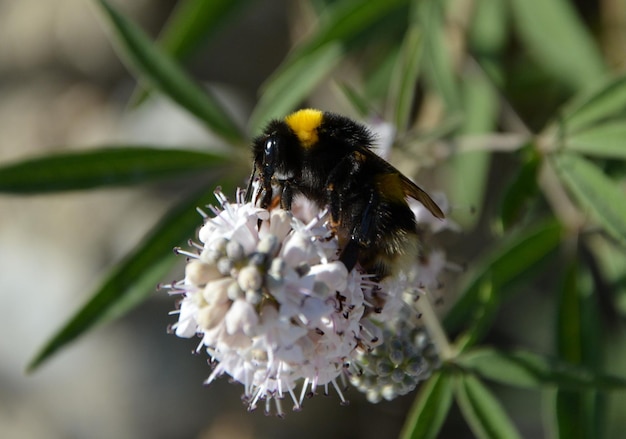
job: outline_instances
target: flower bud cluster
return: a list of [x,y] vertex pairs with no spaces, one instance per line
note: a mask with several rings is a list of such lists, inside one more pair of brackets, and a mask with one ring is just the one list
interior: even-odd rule
[[358,371],[351,376],[350,381],[355,387],[364,393],[370,402],[377,403],[383,399],[390,400],[410,392],[415,389],[419,382],[426,380],[440,364],[436,349],[424,327],[409,323],[403,320],[383,330],[383,342],[369,352],[361,351],[351,365]]

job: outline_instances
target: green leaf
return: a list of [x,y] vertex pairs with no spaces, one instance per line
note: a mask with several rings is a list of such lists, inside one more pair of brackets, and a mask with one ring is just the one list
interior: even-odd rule
[[164,93],[203,122],[215,133],[230,141],[241,141],[243,137],[242,131],[217,99],[210,93],[198,85],[170,58],[165,53],[149,40],[145,33],[123,15],[119,13],[105,0],[97,0],[118,43],[120,54],[143,81],[147,80],[149,84]]
[[566,136],[564,140],[564,146],[566,150],[573,151],[593,156],[616,159],[626,159],[626,121],[618,121],[616,122],[610,122],[595,126]]
[[167,53],[178,59],[181,59],[191,53],[195,48],[227,23],[231,15],[249,0],[185,0],[177,3],[176,7],[170,16],[159,38],[159,43]]
[[446,43],[444,31],[444,17],[441,2],[431,1],[420,2],[420,22],[424,36],[424,52],[422,59],[424,72],[428,81],[443,100],[449,112],[453,114],[461,111],[461,96],[456,74],[451,57],[450,49]]
[[[454,218],[464,229],[471,229],[481,217],[475,212],[481,212],[489,174],[490,152],[486,151],[473,151],[454,155],[450,161],[449,190],[449,198],[472,208],[466,209],[460,209],[455,213]],[[497,121],[499,106],[499,100],[492,85],[481,72],[476,69],[466,73],[460,88],[463,95],[463,103],[465,114],[461,134],[469,135],[484,134],[493,131]]]
[[[598,370],[601,366],[603,336],[601,332],[598,309],[591,282],[587,272],[580,270],[580,262],[574,253],[570,258],[561,290],[558,307],[556,331],[557,351],[562,359],[592,370]],[[600,439],[605,416],[605,396],[594,387],[585,391],[575,391],[558,387],[549,404],[550,420],[554,422],[552,429],[557,432],[559,438],[587,438]]]
[[423,40],[421,32],[417,25],[412,25],[406,32],[399,55],[396,61],[390,86],[388,106],[390,107],[392,116],[388,119],[395,123],[398,133],[404,133],[410,126],[410,119],[415,97],[420,61],[422,54],[422,47]]
[[302,101],[318,82],[324,77],[340,62],[348,44],[365,32],[371,32],[371,27],[387,15],[406,4],[409,0],[389,0],[384,2],[361,0],[344,0],[329,6],[319,18],[319,26],[312,36],[296,47],[288,57],[262,87],[260,100],[251,117],[250,130],[254,133],[259,131],[268,120],[283,117]]
[[598,405],[596,401],[597,393],[593,391],[579,392],[568,390],[557,390],[555,391],[549,391],[546,401],[551,410],[551,419],[547,420],[554,423],[548,427],[553,432],[552,437],[559,439],[601,439],[603,436],[600,428],[593,426],[595,422],[590,416],[590,411],[597,412]]
[[383,2],[363,0],[345,0],[330,3],[319,17],[319,26],[309,38],[296,47],[285,63],[278,69],[282,71],[289,68],[290,64],[296,62],[299,57],[304,56],[317,50],[325,45],[340,42],[345,45],[357,39],[361,34],[371,32],[371,27],[393,12],[409,3],[409,0],[388,0]]
[[459,352],[463,352],[480,341],[488,331],[494,320],[502,299],[494,290],[492,279],[485,275],[478,289],[478,293],[475,298],[476,300],[474,308],[467,325],[467,329],[459,336],[455,342],[456,347]]
[[593,287],[592,282],[586,270],[582,270],[577,255],[571,255],[559,297],[556,330],[557,351],[560,357],[572,363],[586,366],[593,369],[600,367],[603,354],[601,348],[603,337],[600,325],[600,320],[597,299],[593,293]]
[[562,181],[574,196],[582,208],[589,212],[599,225],[611,236],[622,245],[626,245],[626,204],[624,200],[626,194],[593,163],[577,155],[573,154],[560,154],[552,156],[555,167]]
[[458,132],[463,122],[461,118],[457,116],[453,116],[445,120],[441,121],[438,125],[427,131],[413,132],[408,134],[406,142],[404,142],[397,146],[400,148],[404,146],[411,150],[419,151],[423,146],[423,145],[441,140],[445,140],[445,138],[453,136]]
[[436,439],[443,424],[451,406],[453,393],[452,378],[448,373],[441,371],[435,373],[425,383],[421,384],[421,389],[407,417],[407,419],[400,435],[400,439]]
[[154,288],[176,261],[172,249],[191,237],[196,229],[203,223],[195,208],[206,205],[212,199],[213,191],[205,189],[182,202],[166,215],[152,230],[146,237],[109,275],[101,286],[61,329],[49,339],[28,366],[28,371],[32,372],[60,350],[79,337],[85,334],[96,325],[107,322],[120,317],[154,294]]
[[626,317],[626,253],[623,249],[601,236],[587,236],[584,243],[589,246],[590,251],[597,260],[597,263],[602,270],[602,275],[609,286],[617,313],[622,317]]
[[502,230],[507,230],[522,218],[527,209],[529,202],[533,201],[538,191],[537,178],[538,169],[541,162],[541,157],[537,154],[533,150],[525,160],[509,184],[504,193],[500,207],[499,224]]
[[569,261],[560,294],[557,313],[556,332],[557,351],[561,357],[575,364],[580,364],[583,359],[583,326],[581,320],[583,304],[579,292],[578,277],[577,273],[578,269],[578,262],[574,259]]
[[320,80],[326,76],[341,60],[343,52],[340,44],[328,44],[318,50],[303,57],[298,58],[297,62],[292,63],[289,69],[282,71],[280,75],[275,76],[267,85],[261,97],[250,118],[250,129],[252,133],[258,133],[271,119],[282,118],[293,110],[296,105],[303,101]]
[[475,9],[470,26],[468,39],[473,53],[477,51],[477,57],[482,58],[491,57],[502,52],[509,36],[509,28],[510,24],[507,15],[508,3],[500,0],[480,0],[475,3]]
[[544,357],[527,351],[518,350],[512,351],[502,351],[490,348],[480,348],[460,354],[455,360],[455,364],[468,371],[487,379],[509,385],[525,388],[535,388],[545,386],[557,386],[564,389],[575,390],[582,390],[602,388],[608,390],[621,390],[626,389],[626,378],[619,377],[598,373],[587,367],[573,364],[560,359]]
[[[247,0],[184,0],[178,2],[159,37],[159,44],[166,53],[179,60],[186,57],[218,30],[223,28],[235,10],[239,8]],[[141,102],[148,96],[149,90],[137,90],[131,101],[135,103]]]
[[505,77],[503,58],[506,56],[507,44],[510,38],[510,30],[511,26],[508,12],[509,8],[508,2],[499,0],[481,0],[474,3],[474,9],[467,38],[467,52],[472,54],[476,62],[475,67],[480,68],[489,79],[495,89],[500,90],[504,89]]
[[[530,227],[519,233],[510,235],[508,239],[489,255],[476,264],[465,286],[461,291],[459,299],[445,317],[444,324],[448,331],[456,330],[482,307],[480,298],[480,293],[485,284],[491,283],[494,293],[501,297],[519,281],[528,281],[528,273],[533,269],[551,252],[560,244],[562,228],[556,221],[551,219]],[[485,318],[489,317],[488,313]]]
[[230,160],[225,156],[213,153],[140,147],[108,147],[102,149],[85,151],[67,152],[35,158],[0,167],[0,192],[19,194],[45,193],[57,191],[80,190],[104,186],[118,186],[142,183],[178,176],[183,176],[198,172],[215,173],[218,165],[223,173],[223,167]]
[[465,112],[469,113],[465,116],[462,130],[463,134],[480,134],[492,132],[497,120],[499,108],[499,98],[493,85],[483,73],[478,68],[464,74],[463,88],[462,89]]
[[371,114],[372,114],[372,109],[366,97],[349,84],[344,82],[340,82],[342,83],[337,83],[337,87],[350,104],[352,108],[361,118],[365,118]]
[[484,385],[481,381],[470,375],[465,375],[458,380],[456,388],[457,401],[465,419],[468,423],[475,436],[480,439],[516,439],[521,437],[506,413],[503,409],[501,404]]
[[573,100],[564,107],[559,123],[565,127],[566,133],[570,134],[604,119],[608,118],[622,112],[626,109],[626,75],[601,82],[585,90],[572,99]]
[[512,11],[519,35],[532,56],[549,72],[574,89],[581,89],[605,75],[606,69],[602,57],[592,37],[578,16],[572,3],[566,0],[511,0]]
[[399,45],[390,47],[378,56],[371,66],[363,70],[363,94],[369,99],[371,103],[378,107],[380,102],[384,102],[389,92],[389,86],[392,80],[393,73],[400,50]]

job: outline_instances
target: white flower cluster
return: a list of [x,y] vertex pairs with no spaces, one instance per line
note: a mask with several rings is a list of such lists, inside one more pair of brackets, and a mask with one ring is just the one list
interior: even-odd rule
[[[370,293],[374,285],[356,271],[348,273],[344,265],[337,260],[337,243],[318,217],[305,225],[285,210],[275,209],[270,212],[239,201],[231,205],[218,191],[221,210],[214,209],[216,217],[207,219],[199,234],[201,244],[198,254],[190,253],[184,281],[172,285],[173,291],[184,294],[179,311],[179,319],[174,328],[177,336],[190,337],[198,334],[203,338],[198,349],[204,346],[216,365],[207,382],[225,373],[244,385],[244,394],[250,409],[256,408],[259,400],[265,399],[269,411],[269,401],[275,399],[278,414],[282,414],[280,400],[289,393],[297,410],[306,394],[315,393],[318,386],[333,386],[344,400],[337,381],[358,346],[370,350],[380,337],[381,332],[365,315],[366,304],[365,295]],[[302,388],[298,397],[294,391],[301,381]]]
[[[214,367],[207,384],[224,374],[244,385],[244,401],[252,411],[263,399],[267,413],[271,411],[271,401],[275,401],[276,413],[282,417],[281,400],[289,394],[297,411],[305,396],[312,395],[321,387],[326,394],[331,386],[345,403],[341,388],[349,377],[363,373],[362,365],[367,363],[367,355],[383,342],[383,331],[389,332],[388,325],[406,305],[407,279],[385,279],[380,284],[355,269],[349,273],[339,259],[337,241],[320,214],[305,224],[288,211],[277,209],[269,211],[244,202],[240,192],[235,203],[230,203],[221,192],[216,191],[221,208],[211,208],[215,217],[205,215],[205,222],[199,233],[200,244],[195,244],[196,252],[178,251],[189,256],[184,279],[169,286],[173,294],[182,294],[177,321],[173,326],[176,335],[188,338],[197,335],[201,337],[197,350],[206,349]],[[414,277],[422,286],[431,286],[446,262],[442,255],[431,258],[431,265]],[[418,377],[426,377],[429,371],[421,371]]]

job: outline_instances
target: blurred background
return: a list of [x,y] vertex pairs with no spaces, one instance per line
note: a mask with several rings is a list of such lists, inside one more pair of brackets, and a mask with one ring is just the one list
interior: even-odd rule
[[[196,181],[192,179],[167,184],[22,197],[0,195],[0,435],[4,438],[268,438],[389,438],[398,436],[414,394],[372,406],[353,388],[348,394],[351,404],[342,408],[335,396],[308,399],[301,414],[288,412],[285,420],[247,412],[240,400],[241,386],[222,379],[206,388],[201,385],[210,372],[205,356],[192,356],[196,340],[179,339],[165,331],[175,319],[167,314],[174,308],[174,300],[162,291],[121,320],[94,330],[29,376],[24,369],[42,344],[85,302],[100,280]],[[172,103],[155,95],[136,110],[127,106],[136,84],[113,50],[97,12],[87,0],[0,0],[0,161],[6,163],[45,153],[116,144],[179,145],[187,148],[220,147],[220,141]],[[244,126],[257,101],[259,87],[277,67],[293,45],[309,29],[305,2],[262,0],[237,9],[209,41],[185,61],[185,68],[219,96]],[[506,44],[504,91],[529,128],[541,128],[549,114],[571,94],[571,88],[540,69],[526,68],[530,56],[513,36]],[[543,353],[551,351],[550,315],[555,309],[554,297],[547,294],[556,281],[542,276],[502,308],[489,339],[506,346],[523,345]],[[504,177],[513,166],[509,158],[496,156],[482,208],[452,199],[461,221],[471,225],[463,235],[447,238],[448,252],[462,266],[484,251],[485,236],[491,235],[493,225],[489,220]],[[610,67],[619,72],[623,67],[626,43],[626,1],[619,0],[580,1],[571,3],[600,46]],[[526,438],[542,437],[541,393],[493,387]],[[119,0],[113,3],[155,38],[177,3],[152,0]],[[307,104],[338,112],[349,112],[349,104],[333,97],[329,85],[322,83]],[[473,437],[455,407],[440,437],[445,438]],[[611,355],[613,373],[626,371],[626,350],[615,347]],[[624,422],[623,410],[615,409],[609,431],[617,438]],[[448,190],[443,178],[426,178],[427,187]],[[359,59],[341,67],[345,78],[358,65]],[[180,268],[163,281],[182,277]]]

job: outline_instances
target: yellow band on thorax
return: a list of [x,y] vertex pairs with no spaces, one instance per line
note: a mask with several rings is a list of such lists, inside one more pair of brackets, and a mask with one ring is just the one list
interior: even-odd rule
[[291,128],[298,138],[303,147],[308,148],[317,143],[319,139],[318,134],[318,129],[322,122],[323,116],[323,112],[315,109],[304,109],[293,113],[285,118],[287,125]]

